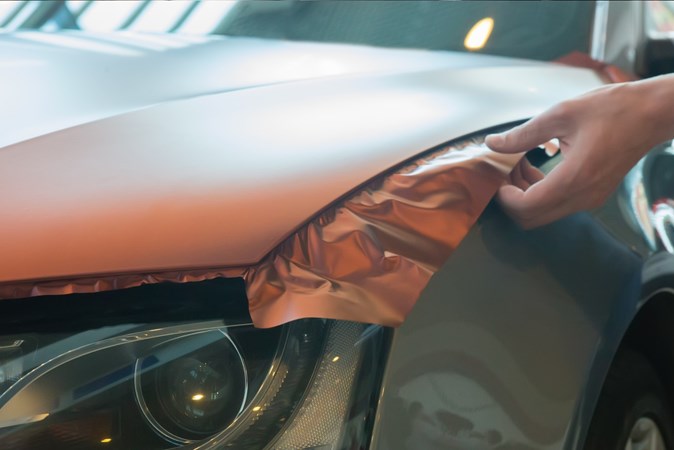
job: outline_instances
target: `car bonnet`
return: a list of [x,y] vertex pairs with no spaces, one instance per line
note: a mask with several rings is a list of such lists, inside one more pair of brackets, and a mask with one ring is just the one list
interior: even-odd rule
[[336,200],[373,178],[425,151],[469,133],[530,117],[556,102],[602,84],[592,71],[552,65],[542,65],[470,55],[441,54],[442,59],[460,58],[460,67],[421,67],[343,75],[229,91],[164,102],[41,135],[0,149],[0,209],[2,213],[0,283],[193,269],[252,266],[297,229]]

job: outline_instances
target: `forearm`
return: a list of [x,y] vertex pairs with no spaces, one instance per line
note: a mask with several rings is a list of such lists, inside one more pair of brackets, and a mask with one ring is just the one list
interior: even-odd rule
[[644,127],[645,134],[649,139],[649,143],[650,147],[667,140],[674,139],[674,75],[665,75],[631,83],[630,83],[635,99],[633,109],[642,111],[643,119],[635,118],[639,125]]

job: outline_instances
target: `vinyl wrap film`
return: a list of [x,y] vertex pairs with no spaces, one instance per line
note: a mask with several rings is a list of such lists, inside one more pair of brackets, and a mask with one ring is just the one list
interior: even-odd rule
[[494,153],[483,145],[483,136],[450,144],[375,179],[319,214],[290,236],[260,262],[251,267],[180,271],[149,274],[130,274],[78,279],[0,285],[0,298],[17,298],[34,296],[105,291],[161,282],[188,282],[223,277],[241,277],[245,279],[251,317],[256,327],[271,327],[301,318],[314,317],[349,320],[394,326],[402,323],[432,276],[454,251],[521,157]]

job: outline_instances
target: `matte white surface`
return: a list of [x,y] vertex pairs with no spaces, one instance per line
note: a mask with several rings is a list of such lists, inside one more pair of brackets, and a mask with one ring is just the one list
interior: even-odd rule
[[[27,55],[21,70],[2,69],[2,85],[21,85],[14,93],[4,91],[2,128],[5,145],[32,136],[38,136],[0,149],[0,282],[113,273],[247,265],[256,262],[314,214],[355,187],[392,166],[434,146],[476,130],[532,116],[553,103],[600,85],[593,72],[553,65],[536,65],[508,59],[446,53],[377,50],[357,47],[225,39],[167,51],[165,57],[120,56],[63,49],[62,58],[78,60],[78,64],[60,64],[60,56],[38,46],[35,59]],[[0,66],[13,59],[2,56],[26,44],[9,37],[9,45],[0,46]],[[244,87],[312,77],[321,79],[234,90]],[[280,63],[288,70],[294,57],[296,72],[273,73]],[[235,54],[229,67],[218,66],[219,51],[224,59]],[[23,74],[31,86],[21,84],[17,73]],[[87,82],[81,71],[98,75]],[[171,58],[171,52],[183,52],[183,57]]]
[[[360,46],[288,42],[259,39],[146,34],[128,32],[108,33],[63,32],[53,33],[23,31],[11,34],[0,34],[0,123],[0,147],[50,132],[167,101],[281,82],[354,73],[429,69],[435,67],[473,67],[477,65],[491,65],[504,60],[495,56],[477,60],[470,55],[413,50],[389,50]],[[515,64],[524,65],[533,63],[520,60]]]

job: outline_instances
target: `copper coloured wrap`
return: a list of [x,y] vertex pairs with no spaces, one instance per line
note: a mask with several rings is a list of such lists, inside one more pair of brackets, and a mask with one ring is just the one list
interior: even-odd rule
[[468,232],[497,190],[505,182],[521,155],[502,155],[487,149],[480,140],[471,140],[461,144],[449,146],[372,182],[352,196],[317,217],[283,243],[262,262],[248,271],[246,275],[250,312],[256,327],[271,327],[300,318],[315,317],[349,320],[395,326],[402,323],[432,276],[450,256]]
[[276,326],[296,319],[312,317],[349,320],[394,326],[402,323],[432,276],[451,255],[522,156],[494,153],[484,146],[481,139],[473,139],[444,147],[391,173],[377,178],[348,197],[327,209],[289,237],[257,265],[246,268],[227,268],[100,276],[86,278],[0,285],[0,298],[13,298],[107,291],[163,282],[190,282],[223,277],[244,277],[251,315],[255,326],[264,328]]
[[241,268],[225,268],[219,269],[173,271],[139,274],[125,274],[101,276],[73,279],[54,280],[46,282],[42,281],[25,282],[8,284],[0,284],[0,299],[19,298],[50,295],[63,295],[81,293],[90,293],[123,289],[164,282],[172,282],[179,283],[194,282],[217,278],[230,278],[243,276],[245,269]]

